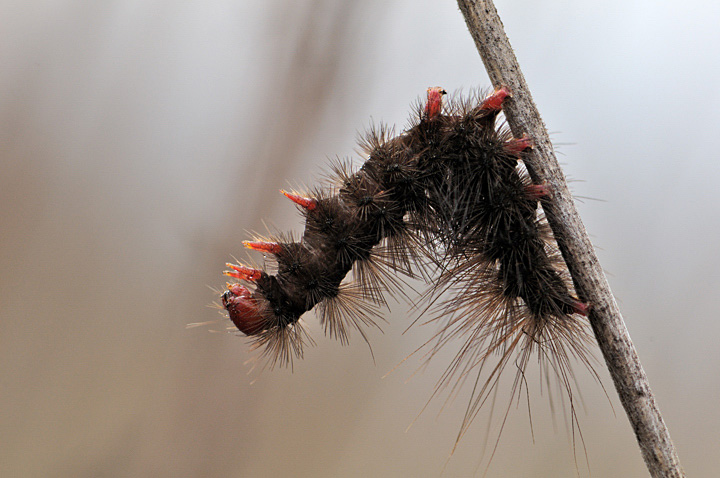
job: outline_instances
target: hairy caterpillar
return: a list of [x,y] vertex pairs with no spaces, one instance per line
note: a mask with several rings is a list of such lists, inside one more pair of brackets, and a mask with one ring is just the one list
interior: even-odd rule
[[[489,357],[498,357],[483,385],[476,386],[461,435],[496,384],[501,371],[515,356],[518,370],[513,390],[518,393],[529,358],[536,356],[545,370],[553,372],[571,397],[570,357],[576,357],[589,366],[586,345],[588,337],[583,319],[589,306],[573,296],[563,264],[537,204],[549,198],[546,186],[533,184],[518,161],[532,144],[528,137],[513,138],[506,129],[496,127],[496,120],[510,91],[504,86],[485,98],[473,96],[443,105],[444,89],[429,88],[426,103],[418,108],[407,131],[393,138],[384,127],[369,132],[360,145],[368,158],[356,173],[341,165],[334,168],[339,184],[333,191],[317,190],[308,196],[282,191],[303,211],[306,229],[298,242],[283,236],[271,241],[245,241],[244,246],[271,255],[277,263],[276,274],[232,263],[225,274],[243,282],[230,283],[221,300],[233,324],[261,347],[272,363],[285,364],[301,354],[305,336],[299,318],[315,307],[326,333],[347,343],[349,330],[372,326],[384,293],[396,285],[395,274],[417,275],[419,270],[432,285],[428,308],[440,324],[431,353],[451,341],[461,340],[461,348],[439,383],[445,387],[453,379],[465,380],[472,370],[482,370]],[[355,281],[344,282],[352,269]]]

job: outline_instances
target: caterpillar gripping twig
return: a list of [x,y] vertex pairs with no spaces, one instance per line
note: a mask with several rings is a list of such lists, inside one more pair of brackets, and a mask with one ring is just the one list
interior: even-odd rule
[[[482,100],[477,96],[443,105],[444,89],[429,87],[427,101],[418,111],[406,132],[391,138],[383,127],[369,133],[360,144],[368,159],[356,173],[341,164],[334,168],[339,185],[331,191],[318,190],[309,197],[292,192],[281,191],[300,208],[306,220],[301,240],[245,241],[246,247],[266,253],[278,262],[275,275],[232,263],[226,274],[244,282],[231,284],[221,298],[231,321],[267,353],[272,363],[285,364],[301,353],[306,336],[298,319],[315,306],[326,332],[346,343],[350,328],[360,331],[374,324],[385,292],[398,286],[397,273],[413,276],[419,268],[430,282],[431,297],[450,292],[439,304],[436,320],[444,322],[437,336],[437,347],[459,336],[466,341],[445,379],[481,365],[491,355],[499,353],[502,364],[520,350],[522,368],[534,350],[567,382],[567,351],[586,362],[584,323],[577,316],[586,315],[588,306],[575,298],[537,202],[549,196],[547,185],[533,185],[519,162],[524,151],[533,146],[530,137],[513,138],[505,128],[496,129],[496,120],[510,91],[504,86]],[[346,282],[346,274],[353,269],[355,282]]]

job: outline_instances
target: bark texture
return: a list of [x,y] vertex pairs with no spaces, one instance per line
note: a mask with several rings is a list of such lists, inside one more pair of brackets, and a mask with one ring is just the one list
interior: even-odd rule
[[623,406],[632,425],[645,462],[652,477],[685,477],[678,456],[616,302],[567,186],[565,177],[557,161],[547,131],[533,100],[492,0],[457,0],[493,85],[497,88],[503,85],[510,87],[513,96],[502,107],[515,138],[526,134],[534,141],[534,149],[528,154],[527,167],[535,184],[547,183],[551,199],[543,202],[543,207],[574,282],[579,298],[591,304],[589,320]]

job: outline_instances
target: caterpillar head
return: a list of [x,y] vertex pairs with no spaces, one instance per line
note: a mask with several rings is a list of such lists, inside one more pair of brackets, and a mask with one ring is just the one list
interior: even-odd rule
[[251,292],[245,287],[238,283],[228,283],[228,290],[222,294],[221,299],[223,305],[227,311],[230,319],[239,330],[249,336],[259,334],[264,328],[265,321]]

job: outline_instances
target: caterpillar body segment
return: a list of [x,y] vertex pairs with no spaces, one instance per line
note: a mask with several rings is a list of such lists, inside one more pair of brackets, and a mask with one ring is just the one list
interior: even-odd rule
[[[588,306],[575,297],[537,202],[550,198],[548,186],[533,184],[519,163],[532,144],[531,137],[513,138],[505,128],[496,128],[496,120],[511,92],[504,86],[483,99],[477,96],[443,103],[446,91],[433,86],[405,132],[393,137],[382,127],[367,134],[360,145],[368,159],[355,173],[341,164],[334,167],[338,186],[333,190],[316,190],[310,197],[285,191],[281,192],[298,205],[306,221],[300,241],[245,241],[246,247],[269,254],[278,263],[275,275],[232,264],[226,274],[245,282],[230,285],[222,300],[232,322],[266,351],[273,362],[288,363],[294,355],[301,355],[306,336],[298,319],[315,307],[326,332],[346,344],[351,328],[360,332],[376,324],[385,293],[399,288],[398,274],[415,275],[418,268],[429,284],[431,298],[444,294],[435,313],[439,328],[437,347],[461,336],[465,342],[447,376],[462,375],[500,350],[502,362],[518,351],[526,362],[534,351],[540,356],[549,350],[560,355],[554,367],[566,372],[566,356],[586,357],[583,315],[587,314]],[[355,282],[348,282],[348,274],[352,269]]]

